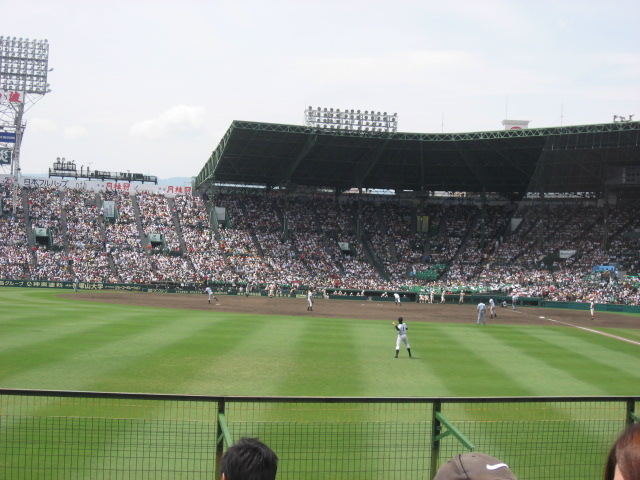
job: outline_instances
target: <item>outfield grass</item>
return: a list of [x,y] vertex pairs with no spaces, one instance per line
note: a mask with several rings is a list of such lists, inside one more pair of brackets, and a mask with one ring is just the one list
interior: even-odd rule
[[[586,395],[638,395],[640,388],[640,346],[573,328],[520,325],[492,325],[483,329],[471,324],[411,323],[410,339],[415,358],[410,360],[403,349],[399,359],[393,359],[395,336],[386,322],[374,321],[216,313],[102,304],[55,297],[62,291],[0,287],[0,387],[13,388],[225,395],[290,396],[539,396]],[[639,340],[640,330],[608,329],[613,334]]]

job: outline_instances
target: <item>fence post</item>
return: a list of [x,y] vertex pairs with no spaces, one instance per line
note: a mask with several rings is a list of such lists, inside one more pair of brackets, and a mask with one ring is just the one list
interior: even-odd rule
[[440,421],[436,414],[441,412],[441,400],[435,400],[433,404],[432,413],[432,428],[431,456],[430,479],[433,480],[437,471],[439,455],[440,445],[441,422]]
[[634,424],[634,422],[640,422],[640,416],[636,413],[635,412],[635,400],[631,398],[627,400],[627,416],[626,421],[627,427],[628,427]]
[[[217,421],[216,437],[217,441],[216,448],[216,469],[214,478],[221,479],[221,474],[220,467],[223,454],[224,446],[224,437],[223,430],[221,425],[220,420]],[[220,414],[224,415],[225,411],[225,400],[221,398],[218,402],[218,413],[217,417],[219,420]]]

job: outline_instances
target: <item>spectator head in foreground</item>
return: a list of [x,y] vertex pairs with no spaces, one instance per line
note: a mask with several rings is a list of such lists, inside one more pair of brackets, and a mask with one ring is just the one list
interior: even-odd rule
[[603,478],[606,480],[635,480],[640,478],[640,423],[636,423],[624,431],[618,438],[610,450],[605,467]]
[[278,458],[274,452],[266,445],[256,438],[247,438],[243,437],[226,451],[221,462],[221,474],[223,480],[273,480],[276,478]]
[[505,463],[493,457],[481,453],[473,452],[468,453],[459,454],[440,467],[433,480],[518,480]]

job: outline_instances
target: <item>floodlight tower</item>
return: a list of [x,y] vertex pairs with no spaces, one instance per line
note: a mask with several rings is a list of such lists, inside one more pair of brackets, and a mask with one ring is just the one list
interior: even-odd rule
[[[50,91],[47,77],[49,70],[48,65],[49,45],[47,40],[34,40],[12,37],[0,36],[0,163],[11,164],[11,172],[16,185],[20,174],[20,148],[23,135],[26,125],[23,121],[23,113]],[[15,214],[16,202],[16,191],[14,187],[13,209]]]

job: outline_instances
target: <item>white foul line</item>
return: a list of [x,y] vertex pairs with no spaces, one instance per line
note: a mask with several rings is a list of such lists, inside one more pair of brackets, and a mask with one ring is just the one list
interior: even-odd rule
[[[585,327],[575,325],[557,320],[552,319],[547,317],[546,319],[550,321],[554,322],[568,326],[574,327],[582,330],[619,340],[636,345],[640,346],[640,342],[626,338],[600,331]],[[546,317],[538,317],[543,319]]]

